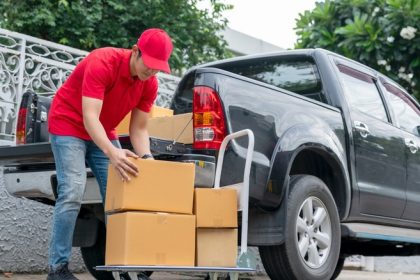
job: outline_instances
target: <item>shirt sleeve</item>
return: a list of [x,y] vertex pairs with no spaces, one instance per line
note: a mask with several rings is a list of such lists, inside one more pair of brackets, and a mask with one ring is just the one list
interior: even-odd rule
[[157,96],[158,90],[158,82],[156,77],[154,76],[146,83],[144,89],[143,87],[143,91],[142,96],[136,108],[137,108],[142,111],[148,113],[151,109],[154,103]]
[[86,67],[84,72],[84,76],[82,86],[82,96],[90,97],[102,100],[104,99],[105,90],[112,80],[111,69],[104,59],[99,57],[92,52],[91,56],[87,62]]

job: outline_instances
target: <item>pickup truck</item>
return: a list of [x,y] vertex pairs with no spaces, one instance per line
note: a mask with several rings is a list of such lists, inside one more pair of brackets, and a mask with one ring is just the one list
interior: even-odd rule
[[[180,82],[174,95],[171,106],[175,114],[193,113],[194,144],[182,144],[151,138],[151,146],[156,158],[172,160],[193,160],[214,168],[220,144],[226,135],[244,129],[251,129],[255,135],[255,146],[251,170],[249,199],[250,203],[248,245],[258,246],[264,267],[270,279],[335,279],[342,269],[345,257],[354,254],[377,256],[419,254],[420,247],[420,106],[407,92],[392,80],[368,67],[339,55],[322,49],[307,49],[240,57],[213,62],[195,67],[186,72]],[[50,101],[35,94],[25,94],[20,109],[16,136],[18,145],[0,148],[0,165],[4,166],[5,185],[10,194],[53,205],[56,185],[54,164],[45,123]],[[74,236],[73,246],[80,247],[87,268],[98,279],[112,279],[108,273],[95,271],[93,267],[104,263],[105,226],[103,209],[97,186],[91,173],[87,169],[88,184]],[[246,138],[231,141],[226,151],[220,185],[231,185],[242,181],[247,143]],[[123,147],[131,148],[128,136],[120,136]]]

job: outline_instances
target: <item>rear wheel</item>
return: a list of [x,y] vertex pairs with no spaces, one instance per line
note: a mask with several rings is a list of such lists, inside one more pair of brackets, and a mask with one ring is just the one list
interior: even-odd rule
[[344,256],[340,256],[337,263],[335,270],[332,277],[331,276],[331,280],[335,280],[340,274],[343,269],[345,260],[345,257]]
[[308,175],[299,175],[291,177],[289,188],[290,190],[287,202],[287,209],[284,236],[285,241],[282,245],[270,246],[262,246],[259,248],[262,261],[265,268],[270,278],[278,280],[320,280],[331,279],[335,271],[340,252],[341,236],[339,218],[334,199],[325,183],[316,177]]
[[[104,265],[105,263],[105,252],[106,236],[106,232],[105,225],[101,222],[100,222],[97,239],[95,244],[90,247],[81,247],[81,252],[85,265],[92,276],[99,280],[115,280],[111,272],[102,271],[98,271],[94,269],[94,267]],[[130,280],[128,274],[121,274],[121,280]],[[146,275],[150,276],[153,272],[145,272]]]
[[103,271],[98,271],[93,268],[97,266],[105,264],[105,252],[106,232],[104,224],[100,223],[98,231],[98,234],[96,242],[93,246],[89,247],[81,247],[81,252],[85,265],[92,276],[99,280],[114,280],[112,273]]

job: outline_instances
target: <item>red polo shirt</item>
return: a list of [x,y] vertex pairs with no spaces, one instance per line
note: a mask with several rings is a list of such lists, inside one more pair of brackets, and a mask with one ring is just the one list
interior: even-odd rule
[[149,112],[157,96],[158,85],[157,78],[154,76],[143,82],[136,77],[131,77],[129,63],[131,54],[131,50],[112,48],[102,48],[93,51],[79,63],[64,84],[60,87],[55,96],[52,103],[49,115],[49,132],[53,134],[65,136],[73,136],[87,140],[92,140],[84,127],[82,109],[82,96],[85,96],[102,100],[103,104],[99,119],[104,127],[109,139],[118,139],[115,130],[116,127],[121,121],[132,109],[137,108],[145,112]]

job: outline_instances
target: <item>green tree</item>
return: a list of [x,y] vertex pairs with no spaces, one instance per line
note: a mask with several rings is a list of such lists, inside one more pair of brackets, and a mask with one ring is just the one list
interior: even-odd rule
[[227,21],[222,15],[225,10],[233,9],[231,5],[220,3],[220,0],[210,0],[211,6],[211,11],[202,10],[197,8],[197,3],[202,0],[82,0],[75,1],[69,0],[29,0],[25,1],[3,0],[0,3],[0,27],[22,33],[89,51],[95,48],[107,46],[130,48],[136,41],[140,33],[147,28],[158,27],[166,30],[173,39],[175,48],[170,61],[171,67],[179,73],[186,68],[196,64],[230,56],[226,48],[226,42],[217,35],[218,31],[225,28]]
[[322,3],[318,2],[312,11],[306,11],[299,15],[295,29],[299,39],[294,47],[298,48],[325,48],[361,62],[379,71],[395,80],[419,99],[420,95],[420,0],[327,0]]

